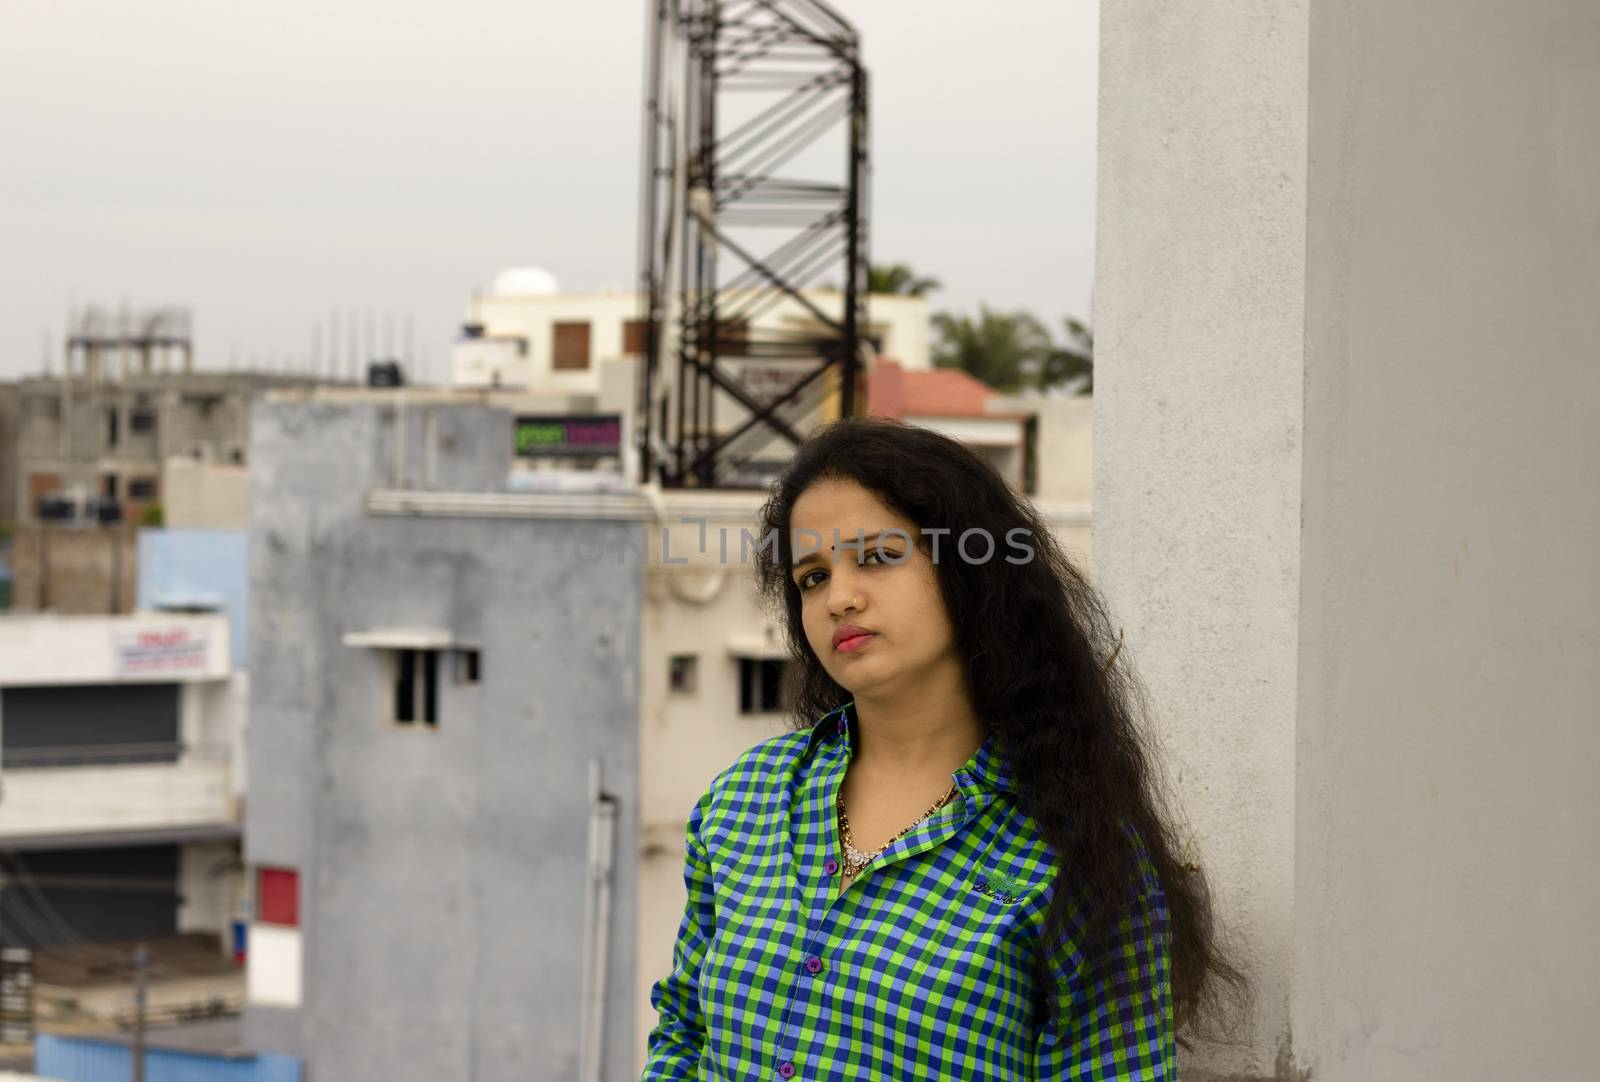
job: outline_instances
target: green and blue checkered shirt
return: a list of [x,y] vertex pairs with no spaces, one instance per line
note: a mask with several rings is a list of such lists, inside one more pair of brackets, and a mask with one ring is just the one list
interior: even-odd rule
[[1169,917],[1157,874],[1141,845],[1146,905],[1127,908],[1110,943],[1093,958],[1084,957],[1071,933],[1051,957],[1059,981],[1060,1026],[1048,1026],[1031,966],[1057,873],[1054,851],[1019,805],[1010,770],[992,735],[953,775],[959,794],[880,853],[849,888],[841,892],[835,797],[851,757],[857,719],[851,702],[806,729],[763,740],[719,774],[689,814],[685,875],[688,897],[669,973],[652,986],[650,997],[659,1019],[649,1036],[644,1080],[891,1080],[1172,1082],[1178,1077],[1171,999]]

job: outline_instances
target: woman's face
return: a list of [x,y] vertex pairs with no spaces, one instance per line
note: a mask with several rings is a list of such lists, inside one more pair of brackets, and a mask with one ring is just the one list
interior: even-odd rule
[[[942,682],[960,670],[952,631],[936,578],[936,569],[925,551],[913,543],[918,537],[917,526],[885,506],[877,497],[852,480],[820,479],[804,490],[793,507],[790,521],[792,560],[789,573],[799,592],[802,620],[808,642],[830,677],[853,694],[888,698],[923,686],[935,675]],[[868,634],[835,642],[836,634],[854,625]]]

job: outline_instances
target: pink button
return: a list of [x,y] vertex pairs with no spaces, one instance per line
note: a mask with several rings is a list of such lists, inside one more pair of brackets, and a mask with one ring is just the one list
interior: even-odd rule
[[805,961],[805,967],[809,973],[815,974],[822,969],[822,961],[819,956],[811,955]]
[[824,870],[827,875],[831,876],[836,874],[839,869],[839,865],[837,861],[830,857],[824,862]]
[[841,716],[838,725],[838,730],[841,735],[847,734],[848,730],[848,722],[845,717]]
[[787,1079],[791,1078],[795,1073],[795,1068],[793,1062],[784,1062],[778,1069],[778,1073],[782,1078]]

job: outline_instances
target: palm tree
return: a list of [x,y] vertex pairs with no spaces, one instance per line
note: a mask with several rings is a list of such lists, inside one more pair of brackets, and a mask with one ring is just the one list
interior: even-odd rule
[[1067,317],[1064,321],[1067,339],[1063,344],[1052,344],[1038,372],[1037,387],[1046,390],[1056,386],[1078,382],[1077,393],[1093,394],[1093,334],[1089,327],[1075,318]]
[[941,312],[933,316],[932,325],[936,338],[933,360],[937,367],[961,369],[996,390],[1009,393],[1034,385],[1055,348],[1045,327],[1031,314],[1021,310],[1009,312],[991,310],[987,305],[980,305],[978,317]]
[[868,268],[868,293],[904,295],[920,297],[943,287],[936,278],[918,276],[907,264],[873,264]]

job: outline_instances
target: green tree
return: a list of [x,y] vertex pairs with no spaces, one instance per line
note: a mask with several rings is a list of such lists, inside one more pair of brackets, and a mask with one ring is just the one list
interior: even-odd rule
[[1047,330],[1037,318],[1025,311],[997,311],[980,304],[978,317],[943,312],[933,315],[932,326],[935,337],[933,360],[936,367],[961,369],[996,390],[1009,393],[1035,385],[1054,347]]
[[869,267],[868,280],[868,293],[923,296],[928,293],[942,288],[942,284],[935,278],[918,276],[907,264],[874,264]]
[[1093,394],[1093,335],[1091,329],[1079,320],[1069,317],[1064,320],[1067,340],[1063,343],[1052,343],[1038,371],[1037,386],[1042,390],[1079,381],[1078,393]]

